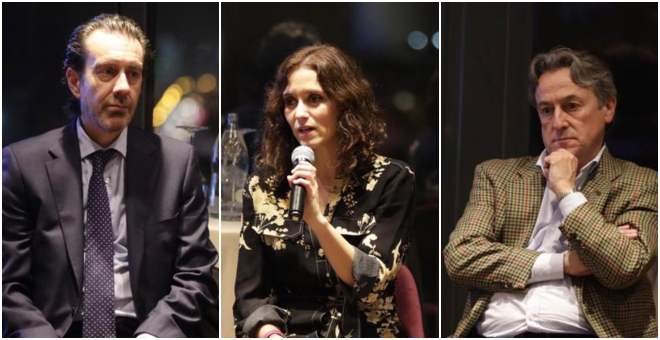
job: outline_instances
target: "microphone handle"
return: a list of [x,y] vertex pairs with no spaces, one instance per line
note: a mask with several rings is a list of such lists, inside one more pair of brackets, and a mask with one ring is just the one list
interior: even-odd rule
[[303,186],[299,185],[294,185],[290,202],[289,217],[292,220],[297,222],[302,220],[304,213],[304,209],[306,192]]

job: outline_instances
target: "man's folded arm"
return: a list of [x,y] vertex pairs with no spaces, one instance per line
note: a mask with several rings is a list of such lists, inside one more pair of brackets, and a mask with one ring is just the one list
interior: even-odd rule
[[[588,202],[574,209],[567,215],[563,224],[560,228],[578,254],[583,263],[589,268],[595,277],[603,286],[613,289],[622,289],[634,284],[645,274],[651,261],[657,256],[657,178],[653,176],[647,176],[647,181],[641,181],[631,189],[619,194],[631,201],[612,223],[606,219],[592,202]],[[633,240],[618,231],[617,227],[622,225],[629,225],[638,231],[638,237]]]
[[502,206],[503,202],[496,202],[497,198],[505,196],[496,194],[496,190],[501,190],[489,175],[481,163],[475,170],[475,177],[469,201],[461,218],[451,236],[448,244],[443,251],[446,269],[450,278],[460,284],[471,287],[492,291],[507,291],[524,289],[530,279],[535,261],[540,253],[527,249],[507,246],[500,241],[495,229],[497,214],[503,214],[503,211],[497,211],[495,207]]
[[34,222],[30,220],[25,199],[25,192],[24,183],[18,161],[9,147],[3,149],[3,205],[2,250],[3,268],[2,272],[3,290],[2,304],[4,329],[2,337],[58,337],[53,327],[46,319],[42,312],[33,304],[29,291],[30,283],[32,231]]

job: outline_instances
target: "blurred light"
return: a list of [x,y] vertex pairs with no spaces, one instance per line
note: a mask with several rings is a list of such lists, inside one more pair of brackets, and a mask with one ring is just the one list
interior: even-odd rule
[[170,111],[165,108],[165,107],[161,105],[158,105],[154,108],[153,113],[153,125],[154,127],[158,127],[162,125],[167,119],[168,115]]
[[404,91],[399,91],[394,95],[393,99],[393,103],[398,110],[403,111],[409,111],[414,108],[416,104],[416,100],[415,95],[408,91],[402,90]]
[[420,50],[426,47],[426,46],[428,42],[428,37],[423,33],[419,31],[413,31],[408,34],[408,43],[411,48],[415,50]]
[[186,97],[188,98],[183,99],[177,109],[179,113],[181,119],[188,123],[188,121],[194,121],[200,113],[200,106],[194,98]]
[[217,84],[215,76],[209,73],[205,73],[198,78],[196,83],[197,91],[201,93],[208,93],[216,89],[216,84]]
[[184,95],[189,93],[190,92],[191,92],[194,87],[194,81],[192,77],[188,76],[183,76],[178,78],[178,79],[174,82],[179,85],[182,90],[182,94]]
[[184,93],[182,86],[176,83],[169,86],[164,92],[160,99],[156,105],[153,110],[153,116],[152,123],[154,127],[158,127],[162,125],[167,119],[169,115],[181,100]]
[[432,36],[432,39],[431,39],[433,46],[437,49],[439,49],[439,32],[435,32]]
[[176,84],[172,84],[164,92],[161,98],[161,102],[167,106],[173,108],[180,100],[184,93],[180,86]]

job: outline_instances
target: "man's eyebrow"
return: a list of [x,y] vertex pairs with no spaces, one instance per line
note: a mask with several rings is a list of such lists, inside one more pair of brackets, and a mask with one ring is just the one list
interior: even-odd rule
[[572,94],[570,95],[569,95],[560,99],[561,102],[565,102],[575,100],[582,100],[582,98],[576,95]]

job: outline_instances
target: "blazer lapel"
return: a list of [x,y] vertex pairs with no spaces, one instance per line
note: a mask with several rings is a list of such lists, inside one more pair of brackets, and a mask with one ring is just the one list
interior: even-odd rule
[[127,224],[128,252],[131,287],[138,317],[142,319],[140,314],[144,314],[143,307],[139,299],[139,286],[142,262],[144,251],[144,227],[148,221],[154,198],[156,182],[160,174],[159,160],[157,156],[159,147],[157,138],[151,138],[142,131],[129,127],[127,142],[125,189],[125,197]]
[[60,225],[64,238],[67,253],[77,284],[77,291],[81,292],[83,271],[83,214],[81,168],[80,150],[76,133],[76,119],[63,129],[61,140],[48,150],[52,158],[46,165],[48,178],[58,212]]
[[586,182],[582,190],[582,192],[590,203],[595,206],[598,211],[602,211],[611,188],[612,183],[621,173],[620,167],[606,149],[603,153],[600,163]]
[[530,160],[519,169],[518,173],[520,181],[512,183],[512,188],[509,199],[519,203],[508,206],[513,207],[509,217],[511,218],[512,228],[511,239],[506,243],[518,247],[525,248],[528,244],[536,222],[543,196],[545,185],[545,181],[541,171],[535,164],[534,160]]

